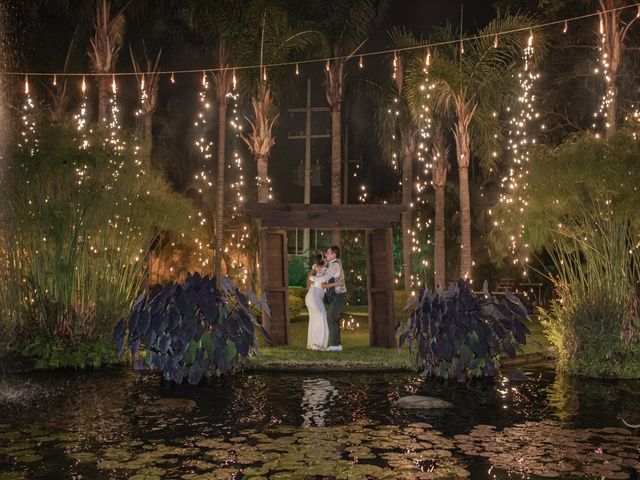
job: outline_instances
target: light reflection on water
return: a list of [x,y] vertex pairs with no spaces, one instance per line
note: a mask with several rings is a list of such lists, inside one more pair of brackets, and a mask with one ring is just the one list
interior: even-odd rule
[[[160,380],[156,375],[120,370],[78,373],[58,372],[9,377],[0,386],[3,392],[12,392],[12,402],[0,401],[0,473],[11,471],[28,472],[28,478],[61,478],[50,474],[52,468],[80,478],[127,478],[131,470],[103,469],[114,448],[124,448],[131,458],[129,468],[170,468],[162,462],[171,459],[171,449],[179,449],[185,456],[173,467],[175,475],[201,471],[192,465],[208,451],[198,441],[220,442],[231,456],[222,463],[230,467],[258,452],[267,444],[277,445],[293,435],[294,443],[278,452],[297,468],[295,454],[312,464],[316,450],[306,450],[308,434],[323,440],[330,456],[321,461],[352,462],[366,474],[368,468],[401,468],[410,456],[414,465],[446,465],[445,473],[468,471],[476,478],[487,478],[491,460],[483,459],[474,444],[444,447],[451,439],[474,431],[496,437],[502,431],[526,432],[529,437],[545,429],[566,428],[567,435],[580,435],[584,428],[621,427],[618,414],[631,421],[640,421],[640,382],[606,382],[556,376],[551,368],[528,368],[526,381],[512,381],[504,377],[496,381],[474,382],[468,385],[426,380],[411,374],[286,374],[249,373],[206,387],[177,386]],[[409,413],[392,408],[392,400],[414,393],[438,397],[454,403],[454,410],[430,413]],[[16,403],[16,392],[26,386],[43,394],[26,396]],[[151,446],[157,451],[168,449],[164,459],[151,458],[144,448]],[[70,456],[95,455],[95,459],[79,462]],[[476,430],[477,425],[492,425],[496,430]],[[264,452],[254,462],[268,461],[269,455]],[[342,444],[344,437],[358,444]],[[489,477],[502,474],[495,468]],[[393,436],[397,443],[384,444]],[[378,451],[374,445],[386,447]]]

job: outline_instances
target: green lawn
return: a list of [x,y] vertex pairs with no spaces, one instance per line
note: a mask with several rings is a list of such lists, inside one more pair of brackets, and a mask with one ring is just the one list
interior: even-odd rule
[[[353,329],[342,330],[341,338],[344,349],[342,352],[329,352],[306,350],[308,319],[306,312],[291,320],[291,345],[286,347],[277,347],[267,348],[261,345],[262,356],[251,358],[251,368],[275,370],[379,370],[413,370],[413,365],[407,348],[401,350],[369,347],[367,306],[350,306],[345,308],[342,318],[351,320]],[[524,359],[542,355],[546,350],[548,345],[540,324],[535,320],[527,325],[531,331],[524,349]]]

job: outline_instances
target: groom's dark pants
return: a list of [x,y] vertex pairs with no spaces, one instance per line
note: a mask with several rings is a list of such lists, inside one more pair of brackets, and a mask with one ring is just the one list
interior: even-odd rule
[[346,294],[336,294],[331,302],[328,306],[327,313],[327,319],[329,331],[329,346],[336,346],[340,345],[340,318],[342,309],[346,302]]

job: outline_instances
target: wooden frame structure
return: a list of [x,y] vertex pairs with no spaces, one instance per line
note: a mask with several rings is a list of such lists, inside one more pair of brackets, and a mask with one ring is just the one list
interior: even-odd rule
[[271,311],[271,317],[263,316],[263,324],[271,336],[274,345],[290,345],[288,295],[287,229],[300,228],[354,230],[364,230],[366,235],[367,282],[369,313],[370,345],[391,348],[396,346],[393,265],[393,241],[391,224],[400,221],[402,205],[337,205],[315,204],[248,204],[244,210],[252,217],[260,220],[259,257],[262,287],[266,291]]

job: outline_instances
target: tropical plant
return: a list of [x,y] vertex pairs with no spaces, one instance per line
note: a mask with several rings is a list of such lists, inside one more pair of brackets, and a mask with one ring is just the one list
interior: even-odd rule
[[638,231],[628,215],[615,215],[607,202],[597,202],[576,207],[576,212],[570,222],[555,230],[553,245],[548,249],[557,274],[550,276],[556,288],[557,296],[548,309],[540,309],[542,324],[551,343],[558,349],[559,357],[558,368],[569,373],[595,377],[640,378],[640,299],[637,292],[637,286],[640,282],[640,252],[637,247]]
[[[373,0],[317,0],[310,3],[308,10],[314,14],[312,21],[314,28],[320,35],[317,39],[322,54],[333,59],[327,63],[325,71],[325,90],[328,104],[331,109],[331,204],[341,204],[342,166],[342,112],[345,95],[346,65],[363,46],[367,39],[384,3]],[[339,245],[341,237],[340,230],[333,230],[332,235],[332,244]]]
[[[4,332],[16,348],[33,347],[23,350],[26,355],[38,357],[39,352],[60,352],[53,355],[43,354],[46,366],[46,358],[75,358],[72,353],[100,343],[116,321],[127,311],[138,292],[146,267],[142,259],[158,228],[179,228],[185,225],[191,212],[188,202],[171,192],[165,180],[153,168],[141,175],[133,153],[128,150],[115,153],[111,146],[104,146],[101,134],[88,135],[90,147],[79,149],[75,128],[42,124],[36,127],[39,142],[36,151],[19,149],[10,153],[2,190],[9,205],[2,212],[2,229],[0,277],[3,287],[0,291],[0,310]],[[50,364],[69,364],[54,359]]]
[[261,302],[250,289],[244,295],[226,276],[219,280],[190,273],[182,284],[168,283],[153,298],[144,291],[134,303],[128,322],[121,320],[114,329],[113,338],[119,358],[127,347],[137,369],[149,368],[160,371],[164,379],[180,383],[186,378],[190,384],[197,385],[204,376],[210,377],[231,374],[242,368],[248,356],[258,352],[258,344],[254,329],[257,325],[268,340],[268,334],[258,323],[251,308],[257,308],[270,314],[265,298]]
[[[494,19],[472,39],[464,42],[448,43],[432,53],[428,74],[432,87],[429,91],[436,109],[444,116],[452,118],[460,185],[461,253],[460,272],[461,278],[469,278],[472,271],[471,248],[471,218],[469,188],[469,167],[474,155],[479,157],[481,166],[487,171],[496,166],[494,152],[499,149],[500,135],[499,117],[493,114],[498,111],[516,96],[517,83],[514,68],[518,66],[529,35],[522,31],[531,23],[529,18],[519,15],[511,15]],[[458,35],[448,24],[437,32],[436,38],[451,42]],[[496,36],[503,31],[517,31],[517,33],[501,36],[497,48],[494,43]],[[417,102],[424,102],[417,91],[412,97]],[[536,50],[537,57],[545,51],[541,44]],[[420,79],[419,72],[415,72],[413,78]],[[412,88],[419,88],[421,81]]]
[[[422,43],[410,33],[398,28],[390,29],[389,35],[394,48],[407,49],[393,56],[393,82],[379,86],[375,102],[378,106],[376,113],[376,126],[379,142],[387,160],[391,162],[395,168],[399,167],[401,175],[402,201],[403,210],[401,218],[402,232],[402,269],[405,290],[410,290],[412,286],[413,214],[414,163],[417,157],[421,132],[427,125],[427,120],[424,115],[424,111],[410,109],[411,102],[407,98],[407,84],[408,80],[405,76],[405,68],[408,62],[421,62],[423,58],[422,51],[410,49]],[[396,160],[399,154],[400,160],[399,165]]]
[[98,90],[98,118],[100,122],[106,122],[108,118],[109,97],[108,92],[111,82],[110,73],[114,72],[119,53],[124,41],[126,20],[122,9],[112,14],[111,9],[111,2],[107,0],[100,0],[95,3],[94,32],[90,42],[89,56],[92,70],[99,75],[96,79]]
[[526,309],[516,296],[506,291],[503,299],[499,301],[490,295],[485,281],[483,297],[475,297],[468,283],[460,279],[456,285],[452,283],[446,291],[439,289],[433,293],[427,289],[423,289],[416,298],[415,309],[405,326],[398,331],[400,349],[407,344],[419,368],[424,370],[424,374],[445,378],[455,378],[459,381],[463,381],[470,377],[496,376],[500,365],[500,354],[505,351],[512,359],[516,354],[516,350],[526,343],[526,334],[530,332],[521,320],[528,318]]

